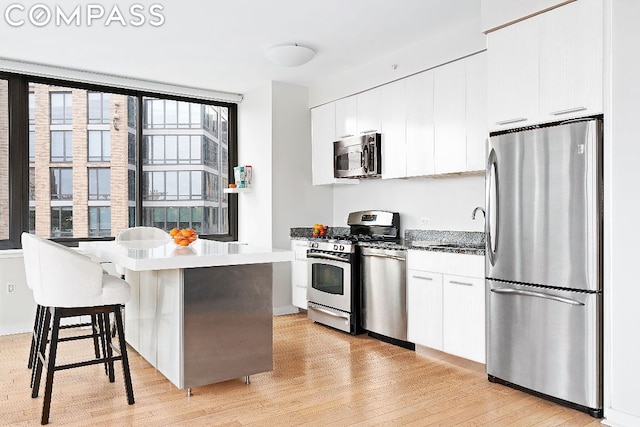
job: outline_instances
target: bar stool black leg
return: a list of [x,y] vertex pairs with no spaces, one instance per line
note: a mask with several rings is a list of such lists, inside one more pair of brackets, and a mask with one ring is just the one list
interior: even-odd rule
[[51,313],[49,309],[45,307],[44,312],[44,318],[40,325],[38,348],[36,353],[35,368],[32,373],[32,398],[38,397],[40,381],[41,377],[46,349],[48,340],[48,336],[51,319]]
[[38,339],[38,335],[40,328],[40,324],[42,317],[43,306],[37,305],[34,322],[33,333],[31,344],[30,353],[28,364],[28,369],[33,369],[35,358],[37,353]]
[[128,405],[131,405],[135,403],[131,379],[127,350],[126,344],[124,336],[124,332],[121,309],[121,305],[116,305],[114,312],[115,320],[121,355],[122,359],[121,360],[123,369],[123,373],[127,396]]
[[47,372],[45,386],[44,401],[41,422],[42,425],[48,424],[49,418],[51,399],[52,395],[53,381],[55,370],[55,363],[60,325],[61,315],[62,310],[56,308],[54,311],[54,317],[51,337],[49,349]]
[[[106,312],[101,314],[104,326],[103,336],[105,343],[107,358],[111,359],[113,355],[111,344],[111,337],[109,321],[109,317]],[[113,383],[115,381],[114,368],[114,364],[112,359],[107,362],[108,366],[108,373],[109,381]]]

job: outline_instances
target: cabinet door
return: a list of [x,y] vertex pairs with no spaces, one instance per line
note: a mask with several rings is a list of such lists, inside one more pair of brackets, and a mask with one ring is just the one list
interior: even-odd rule
[[434,92],[433,69],[425,72],[406,78],[406,176],[421,176],[434,174]]
[[307,305],[308,265],[306,257],[306,253],[308,245],[307,241],[299,240],[291,240],[291,250],[294,251],[295,257],[294,261],[291,262],[291,276],[292,302],[294,306],[304,309],[307,309]]
[[434,125],[435,147],[434,153],[435,161],[435,173],[439,174],[466,171],[466,141],[465,130],[466,122],[465,91],[465,61],[456,61],[434,69]]
[[336,139],[335,134],[335,129],[336,125],[335,118],[335,107],[334,103],[330,103],[311,109],[312,129],[312,181],[313,185],[332,184],[336,182],[333,173],[333,143]]
[[488,137],[486,105],[487,107],[487,72],[486,53],[480,53],[467,58],[466,61],[466,171],[480,171],[485,169],[485,154],[486,140]]
[[542,121],[552,121],[581,116],[603,113],[603,0],[580,0],[552,10],[541,15],[540,34],[540,108]]
[[382,117],[381,123],[382,143],[382,178],[401,178],[406,177],[406,163],[407,159],[406,142],[406,121],[405,80],[404,79],[385,85],[380,88],[381,109]]
[[381,88],[374,88],[356,95],[356,109],[357,113],[356,128],[356,135],[373,132],[380,132],[381,128]]
[[485,302],[484,279],[445,275],[443,279],[443,351],[481,363],[485,363],[486,352],[485,347]]
[[497,130],[524,126],[537,120],[539,108],[539,99],[538,28],[540,15],[525,20],[490,33],[487,37],[488,94],[489,98],[488,111],[489,130]]
[[439,350],[443,350],[443,293],[442,274],[433,273],[416,270],[408,270],[407,285],[407,310],[408,314],[407,337],[409,342]]
[[356,96],[351,96],[335,101],[335,140],[342,139],[357,135],[356,116]]

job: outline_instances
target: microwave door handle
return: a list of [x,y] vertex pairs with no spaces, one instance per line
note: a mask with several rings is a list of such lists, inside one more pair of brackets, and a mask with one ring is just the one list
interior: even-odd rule
[[368,161],[369,155],[369,150],[368,145],[365,145],[362,150],[361,159],[361,163],[364,173],[367,173],[369,168],[369,159]]

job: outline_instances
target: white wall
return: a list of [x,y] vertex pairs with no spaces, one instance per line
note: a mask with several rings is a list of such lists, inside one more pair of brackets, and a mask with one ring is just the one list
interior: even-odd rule
[[[337,71],[310,86],[309,93],[309,106],[313,107],[387,83],[437,66],[486,49],[486,38],[480,28],[480,5],[478,1],[476,18],[449,26],[447,30],[434,35],[430,39],[403,48],[389,55],[377,58],[362,66]],[[396,70],[391,66],[397,65]]]
[[[311,186],[311,167],[310,112],[308,108],[308,91],[306,87],[272,82],[245,94],[244,100],[239,106],[238,138],[239,164],[250,164],[253,168],[253,192],[236,195],[239,199],[239,241],[260,246],[286,249],[290,249],[289,230],[295,226],[309,226],[316,222],[330,222],[332,211],[332,191],[330,187]],[[273,275],[273,305],[275,315],[298,311],[291,303],[290,263],[275,263]]]
[[638,244],[640,237],[638,218],[640,211],[640,198],[638,188],[640,181],[640,170],[637,163],[640,158],[640,133],[638,129],[638,101],[640,97],[640,58],[637,54],[637,42],[640,38],[640,28],[637,22],[640,15],[640,3],[636,0],[617,0],[608,2],[612,8],[611,59],[611,98],[610,113],[606,122],[605,144],[609,141],[605,148],[605,211],[607,239],[605,249],[605,333],[607,350],[605,354],[605,383],[607,400],[605,404],[606,424],[620,426],[640,426],[640,335],[637,330],[640,323],[640,311],[637,306],[640,299],[640,283],[638,271]]
[[[32,291],[27,287],[22,255],[21,251],[15,251],[7,250],[2,253],[0,257],[0,335],[20,333],[30,331],[33,325],[36,304],[35,304]],[[15,290],[12,294],[7,292],[7,283],[15,284]]]
[[[335,186],[334,193],[333,226],[346,226],[346,219],[349,212],[361,210],[378,209],[400,212],[401,230],[412,229],[424,229],[474,231],[483,231],[484,219],[480,213],[474,222],[471,218],[473,209],[477,206],[484,206],[484,175],[473,175],[471,176],[457,176],[442,178],[428,178],[360,180],[360,184]],[[422,218],[429,219],[428,225],[421,223]]]

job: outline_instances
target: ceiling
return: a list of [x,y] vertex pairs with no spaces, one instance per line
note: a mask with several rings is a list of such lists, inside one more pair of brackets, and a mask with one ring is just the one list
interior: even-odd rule
[[[53,21],[46,26],[37,27],[28,22],[28,9],[39,2],[24,2],[25,11],[13,10],[12,19],[25,18],[26,24],[19,27],[9,26],[4,18],[0,23],[0,57],[227,92],[244,93],[272,80],[310,86],[315,82],[428,39],[434,34],[462,21],[477,19],[480,13],[480,0],[283,0],[137,1],[146,6],[145,13],[149,20],[148,7],[154,3],[162,5],[165,22],[159,26],[144,25],[137,27],[113,22],[106,27],[104,18],[87,25],[86,4],[75,0],[58,0],[57,4],[67,15],[81,4],[81,25],[54,25]],[[270,63],[264,53],[271,46],[294,43],[312,48],[318,54],[308,63],[298,67],[284,67]],[[126,21],[133,19],[128,10],[130,2],[104,4],[107,15],[113,4],[118,4]]]

